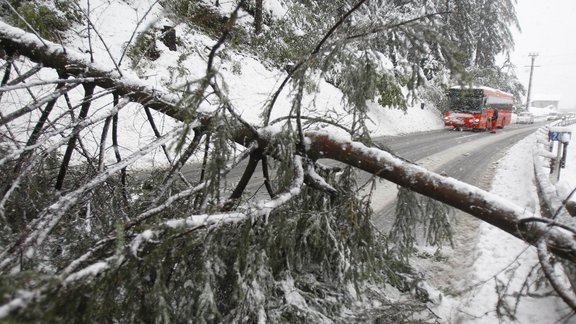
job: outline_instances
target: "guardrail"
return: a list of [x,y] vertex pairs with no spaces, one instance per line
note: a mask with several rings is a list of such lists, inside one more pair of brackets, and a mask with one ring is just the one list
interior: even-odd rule
[[546,167],[545,159],[549,159],[548,164],[554,156],[552,152],[550,152],[549,147],[548,132],[547,127],[542,127],[537,130],[536,136],[537,138],[536,148],[534,151],[534,169],[541,209],[547,218],[553,218],[555,213],[562,206],[562,202],[557,193],[555,187],[550,180],[549,175],[549,168]]
[[541,209],[546,217],[557,219],[568,216],[576,216],[576,210],[570,207],[572,202],[565,201],[558,195],[554,181],[551,176],[553,173],[554,168],[560,168],[556,160],[560,158],[552,152],[553,145],[550,134],[553,127],[561,127],[571,125],[576,123],[576,118],[564,119],[552,125],[539,128],[536,134],[536,148],[534,151],[534,169]]
[[576,115],[572,115],[574,116],[566,116],[562,118],[563,119],[556,121],[558,122],[553,124],[556,126],[568,126],[576,123]]

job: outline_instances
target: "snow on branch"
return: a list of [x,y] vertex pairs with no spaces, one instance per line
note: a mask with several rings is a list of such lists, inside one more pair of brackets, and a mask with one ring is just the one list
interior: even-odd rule
[[313,158],[327,158],[336,160],[358,168],[383,178],[414,191],[445,203],[470,214],[503,230],[533,245],[544,236],[551,252],[566,259],[576,263],[576,241],[573,233],[565,229],[535,222],[528,224],[521,222],[522,218],[532,216],[526,213],[525,209],[510,202],[496,195],[452,178],[443,176],[430,171],[376,148],[370,148],[360,143],[337,137],[324,132],[307,132],[307,154]]
[[[572,233],[563,229],[539,223],[522,224],[519,220],[526,216],[526,210],[490,193],[451,178],[441,176],[401,159],[381,150],[319,132],[310,132],[306,134],[308,140],[306,153],[309,157],[333,159],[361,169],[427,196],[453,206],[495,226],[533,245],[545,234],[550,252],[576,263],[576,241]],[[0,22],[0,47],[8,53],[16,52],[46,66],[58,69],[72,75],[96,78],[95,85],[104,88],[117,88],[118,94],[182,121],[190,120],[192,116],[176,104],[179,98],[162,93],[162,89],[158,89],[125,72],[123,77],[114,72],[114,67],[92,64],[79,53],[72,50],[64,50],[61,45],[46,41],[42,42],[34,35]],[[252,129],[238,123],[233,128],[231,140],[248,147],[257,139],[262,150],[269,142]],[[277,206],[278,200],[271,200],[269,206]],[[210,123],[210,119],[201,119],[202,124]]]
[[[200,183],[193,187],[179,192],[164,199],[162,204],[157,205],[147,210],[139,215],[133,220],[129,223],[128,223],[126,227],[129,228],[164,210],[170,206],[176,201],[190,196],[202,190],[210,185],[212,181],[210,179]],[[257,147],[257,145],[253,145],[243,152],[234,162],[228,163],[226,167],[221,170],[219,174],[222,176],[228,173],[236,166],[247,156],[251,154]]]
[[122,76],[116,71],[115,67],[97,63],[93,63],[82,53],[49,41],[40,39],[35,35],[0,21],[0,48],[7,53],[17,53],[35,62],[40,63],[44,66],[56,69],[70,75],[95,78],[94,84],[103,88],[115,88],[119,96],[126,96],[135,102],[146,103],[147,106],[180,120],[184,119],[185,113],[175,106],[179,99],[176,95],[168,95],[166,91],[142,80],[128,70],[122,70]]
[[294,163],[294,177],[289,187],[284,191],[278,194],[273,198],[267,201],[260,202],[257,206],[258,210],[256,214],[258,217],[263,216],[267,218],[271,211],[279,207],[285,203],[293,197],[299,194],[302,186],[304,182],[304,170],[302,164],[302,158],[299,156],[295,156],[293,161]]
[[566,304],[572,308],[572,310],[576,311],[576,297],[573,290],[570,286],[570,284],[564,273],[561,273],[565,275],[563,276],[555,271],[554,267],[550,261],[550,256],[548,252],[548,248],[546,244],[544,238],[537,243],[537,247],[538,257],[543,271],[546,277],[555,290]]
[[6,116],[0,118],[0,126],[8,123],[22,116],[39,108],[46,103],[54,100],[71,90],[79,85],[79,83],[74,84],[70,84],[57,90],[50,94],[36,100],[32,104],[26,105],[26,106],[6,115]]
[[36,220],[29,225],[30,231],[26,233],[18,240],[5,249],[0,254],[0,268],[4,269],[12,263],[17,257],[18,251],[23,250],[28,258],[32,256],[36,253],[36,247],[42,244],[48,235],[68,210],[71,207],[88,192],[108,179],[111,175],[132,164],[137,160],[151,152],[162,145],[172,141],[182,134],[183,125],[174,129],[162,137],[150,143],[122,161],[114,165],[95,176],[92,180],[79,188],[63,196],[53,204],[42,211]]

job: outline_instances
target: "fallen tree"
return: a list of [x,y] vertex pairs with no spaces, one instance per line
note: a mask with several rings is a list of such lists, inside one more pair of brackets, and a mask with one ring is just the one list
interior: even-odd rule
[[[305,134],[307,143],[306,150],[300,153],[308,156],[313,159],[324,158],[332,159],[358,168],[464,211],[507,232],[516,237],[534,245],[541,239],[545,240],[553,253],[565,259],[576,262],[576,237],[574,233],[551,223],[535,221],[533,217],[539,215],[527,215],[525,210],[476,187],[433,173],[384,151],[366,147],[359,143],[340,140],[324,133],[309,132]],[[46,67],[50,67],[69,75],[94,78],[94,83],[101,88],[114,88],[117,94],[182,121],[189,121],[199,116],[192,116],[178,105],[178,99],[165,94],[162,89],[156,89],[137,79],[123,77],[118,72],[105,70],[97,65],[89,63],[86,59],[70,50],[45,40],[41,41],[34,35],[0,22],[0,46],[2,57],[22,55]],[[267,144],[267,139],[258,133],[257,128],[247,127],[238,123],[231,139],[245,146],[257,141],[263,150]],[[212,122],[209,118],[202,118],[201,126],[206,127]],[[0,119],[3,125],[6,121]]]

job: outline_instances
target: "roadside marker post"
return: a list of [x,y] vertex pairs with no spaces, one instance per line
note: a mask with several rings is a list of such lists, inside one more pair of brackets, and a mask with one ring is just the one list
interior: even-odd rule
[[560,169],[565,167],[566,162],[567,148],[569,143],[571,139],[571,132],[564,127],[552,127],[549,131],[549,142],[558,142],[557,149],[557,156],[551,165],[551,181],[554,183],[558,183],[560,176]]

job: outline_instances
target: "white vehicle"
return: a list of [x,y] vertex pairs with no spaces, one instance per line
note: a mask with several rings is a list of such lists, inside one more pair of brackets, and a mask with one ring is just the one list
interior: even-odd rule
[[523,112],[519,114],[518,115],[516,121],[517,124],[533,124],[534,122],[534,116],[532,113],[528,112]]

